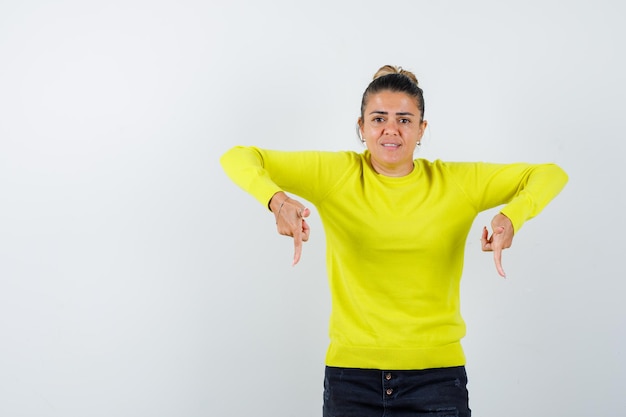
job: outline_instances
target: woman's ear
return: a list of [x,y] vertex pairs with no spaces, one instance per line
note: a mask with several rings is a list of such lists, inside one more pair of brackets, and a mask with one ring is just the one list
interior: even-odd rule
[[420,140],[423,135],[428,125],[428,122],[425,120],[424,119],[421,123],[420,130]]
[[362,143],[365,143],[365,141],[363,137],[363,121],[361,117],[359,117],[357,121],[357,132],[358,136]]

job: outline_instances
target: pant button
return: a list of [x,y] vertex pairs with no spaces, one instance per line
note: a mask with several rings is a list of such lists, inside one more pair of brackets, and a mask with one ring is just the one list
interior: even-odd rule
[[386,373],[385,375],[385,379],[387,380],[391,380],[392,376],[391,373]]
[[389,388],[386,390],[386,394],[389,395],[391,395],[393,393],[393,389]]

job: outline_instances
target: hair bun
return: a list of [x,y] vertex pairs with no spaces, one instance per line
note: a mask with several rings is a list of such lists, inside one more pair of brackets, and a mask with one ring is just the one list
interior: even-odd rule
[[385,65],[378,70],[375,74],[373,78],[375,80],[380,77],[392,74],[398,74],[403,75],[407,77],[417,85],[419,85],[417,78],[412,72],[405,70],[399,66]]

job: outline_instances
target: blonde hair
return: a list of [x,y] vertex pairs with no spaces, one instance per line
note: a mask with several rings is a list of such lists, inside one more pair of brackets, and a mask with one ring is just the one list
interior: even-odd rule
[[425,105],[424,104],[423,91],[419,86],[417,78],[413,73],[398,66],[384,65],[374,75],[373,80],[368,86],[362,96],[361,109],[361,120],[363,117],[365,108],[370,95],[383,91],[402,92],[416,99],[417,106],[421,113],[421,121],[423,121]]
[[383,76],[391,74],[398,74],[403,75],[407,77],[417,85],[420,86],[417,77],[410,71],[408,71],[399,66],[385,65],[378,70],[374,75],[373,80],[375,80]]

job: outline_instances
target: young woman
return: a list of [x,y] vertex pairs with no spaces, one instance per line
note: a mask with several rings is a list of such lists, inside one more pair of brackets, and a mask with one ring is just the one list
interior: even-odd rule
[[414,416],[469,416],[465,358],[460,342],[465,333],[465,325],[460,313],[459,291],[466,239],[473,221],[479,212],[504,205],[491,222],[492,232],[484,228],[482,234],[482,250],[493,251],[498,274],[505,276],[501,261],[502,250],[510,246],[514,235],[525,221],[538,214],[560,191],[568,180],[564,171],[554,164],[447,163],[414,158],[414,150],[420,143],[426,127],[423,93],[413,73],[392,66],[383,66],[363,94],[358,124],[360,137],[367,149],[363,153],[314,151],[298,152],[271,151],[252,147],[235,147],[222,156],[221,163],[230,178],[273,212],[279,233],[294,238],[294,264],[300,260],[303,242],[308,240],[310,230],[306,220],[310,212],[302,203],[286,194],[297,195],[315,205],[325,228],[327,251],[326,258],[332,302],[330,325],[330,345],[327,352],[323,411],[325,417]]

